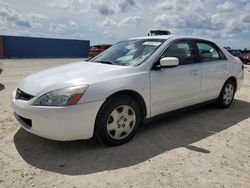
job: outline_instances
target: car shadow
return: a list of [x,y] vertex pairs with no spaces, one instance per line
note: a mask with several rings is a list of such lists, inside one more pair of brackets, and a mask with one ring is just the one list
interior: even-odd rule
[[169,117],[162,118],[150,123],[141,126],[134,139],[124,145],[116,147],[109,147],[101,145],[94,140],[65,142],[52,141],[38,137],[27,132],[22,129],[18,130],[14,137],[14,142],[17,150],[22,158],[29,164],[37,168],[63,174],[74,175],[89,174],[104,171],[123,168],[137,164],[150,159],[158,155],[176,148],[185,147],[196,152],[200,152],[205,154],[210,153],[209,149],[192,146],[192,144],[214,134],[229,128],[242,121],[250,117],[250,103],[240,100],[236,100],[229,109],[221,110],[207,106],[196,109],[180,114]]
[[4,90],[5,88],[5,86],[4,85],[0,83],[0,91]]

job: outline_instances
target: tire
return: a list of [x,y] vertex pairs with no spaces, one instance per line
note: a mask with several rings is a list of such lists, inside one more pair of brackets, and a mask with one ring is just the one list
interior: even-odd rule
[[236,87],[235,83],[231,80],[228,80],[224,85],[219,96],[217,100],[217,105],[219,108],[223,108],[224,109],[229,107],[232,103],[234,99],[234,96],[236,91]]
[[138,127],[140,124],[142,119],[142,115],[140,107],[136,101],[132,97],[124,95],[117,95],[107,100],[101,108],[97,116],[96,120],[94,133],[94,137],[97,138],[100,142],[110,146],[114,146],[121,145],[127,142],[132,139],[136,132]]

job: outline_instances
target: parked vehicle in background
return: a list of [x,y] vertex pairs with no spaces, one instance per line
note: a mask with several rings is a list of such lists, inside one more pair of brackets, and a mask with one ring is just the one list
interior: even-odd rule
[[243,61],[243,56],[244,54],[242,50],[240,49],[227,49],[229,53],[230,52],[233,56],[237,57]]
[[230,50],[232,48],[227,46],[223,48],[227,49],[225,50]]
[[135,134],[139,126],[144,120],[172,111],[205,102],[215,102],[219,108],[227,108],[232,104],[235,93],[242,85],[243,75],[242,65],[239,59],[234,57],[227,51],[209,40],[193,37],[164,35],[166,36],[156,36],[135,38],[121,41],[99,55],[86,62],[79,62],[53,68],[28,76],[21,81],[13,92],[11,99],[16,118],[25,130],[43,137],[56,140],[66,140],[89,139],[93,136],[103,143],[110,145],[119,145],[128,142]]
[[0,75],[3,71],[3,63],[4,62],[0,61]]
[[165,35],[170,35],[171,34],[170,31],[166,30],[150,30],[150,33],[148,33],[148,36],[152,36]]
[[95,57],[96,56],[107,49],[113,45],[110,44],[98,44],[100,45],[95,45],[90,48],[89,55],[91,57]]
[[243,63],[249,65],[250,63],[250,51],[243,51],[242,60]]
[[241,57],[239,56],[243,55],[243,51],[239,49],[226,49],[234,56]]
[[250,52],[246,50],[243,51],[239,49],[235,50],[237,49],[228,49],[228,50],[232,55],[237,57],[245,64],[250,64]]

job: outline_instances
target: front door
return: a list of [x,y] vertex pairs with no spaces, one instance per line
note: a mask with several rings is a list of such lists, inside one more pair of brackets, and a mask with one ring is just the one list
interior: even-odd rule
[[200,64],[195,63],[194,50],[192,42],[184,40],[186,41],[177,41],[171,44],[161,56],[160,59],[166,57],[175,57],[179,59],[179,66],[170,68],[162,68],[159,70],[151,70],[150,74],[151,84],[151,115],[152,117],[159,114],[174,110],[194,104],[199,103],[200,101],[201,79],[201,69]]

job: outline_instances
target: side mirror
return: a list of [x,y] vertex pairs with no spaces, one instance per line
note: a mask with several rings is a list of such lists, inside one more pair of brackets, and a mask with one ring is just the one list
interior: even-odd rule
[[160,64],[161,68],[168,68],[175,67],[179,65],[179,59],[175,57],[164,57],[166,58],[162,58],[160,61]]

